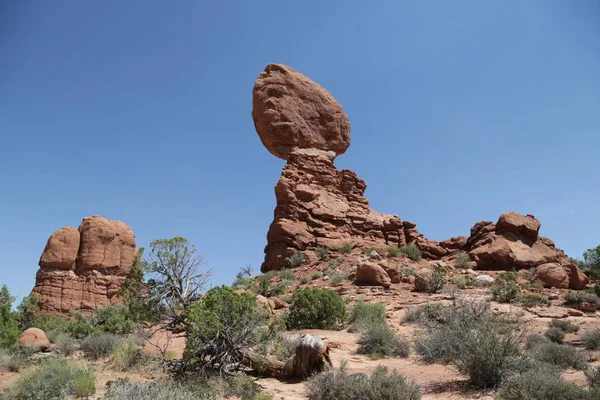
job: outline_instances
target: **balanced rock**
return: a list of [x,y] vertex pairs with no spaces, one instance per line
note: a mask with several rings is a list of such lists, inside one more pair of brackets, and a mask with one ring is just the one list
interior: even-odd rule
[[262,142],[271,153],[280,158],[287,159],[290,152],[295,148],[308,149],[315,149],[332,152],[336,155],[344,153],[350,144],[350,123],[341,106],[328,91],[304,75],[284,65],[278,64],[269,64],[257,79],[253,91],[253,106],[252,115],[256,129]]
[[40,258],[39,269],[36,275],[36,284],[31,294],[41,294],[40,311],[44,313],[57,314],[67,314],[72,310],[90,312],[103,305],[117,302],[116,296],[133,264],[136,251],[136,238],[131,229],[121,221],[113,221],[99,216],[85,217],[78,229],[70,227],[62,228],[52,234]]
[[32,349],[38,351],[47,351],[50,349],[51,345],[44,331],[38,328],[33,327],[27,329],[21,333],[20,337],[17,344],[18,348],[27,348]]

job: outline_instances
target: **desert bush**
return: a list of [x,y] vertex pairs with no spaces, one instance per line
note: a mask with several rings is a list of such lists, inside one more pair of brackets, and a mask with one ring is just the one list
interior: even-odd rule
[[520,303],[527,307],[532,307],[540,305],[549,305],[550,303],[549,299],[547,297],[540,294],[534,293],[528,293],[518,298]]
[[77,311],[70,311],[70,318],[65,328],[66,333],[67,333],[72,337],[78,339],[82,339],[88,336],[98,332],[98,331],[94,325],[93,320],[82,313]]
[[565,332],[562,330],[558,328],[554,327],[549,327],[551,328],[547,329],[544,335],[548,339],[552,342],[557,343],[562,343],[565,336]]
[[462,275],[454,275],[452,279],[452,283],[458,287],[459,289],[463,289],[467,287],[468,281],[467,277],[466,277]]
[[294,280],[295,275],[294,274],[290,269],[283,269],[279,271],[278,275],[281,280]]
[[5,356],[2,361],[1,365],[4,370],[11,372],[18,372],[25,367],[28,361],[26,356],[19,353],[16,353],[9,356]]
[[525,348],[526,350],[530,350],[543,343],[545,343],[548,341],[542,335],[535,333],[527,336],[525,344]]
[[600,329],[596,328],[586,332],[581,336],[581,340],[585,348],[589,350],[596,350],[600,349]]
[[93,322],[95,326],[99,331],[119,335],[126,335],[133,332],[138,326],[138,325],[133,319],[127,308],[121,305],[104,305],[95,311],[93,315]]
[[520,285],[516,281],[516,279],[510,279],[510,275],[506,275],[506,272],[496,279],[491,288],[491,292],[493,300],[502,303],[511,303],[517,300],[520,296],[521,290]]
[[392,356],[401,357],[408,357],[410,353],[410,344],[405,340],[400,338],[385,324],[379,323],[366,328],[362,333],[359,339],[358,354],[366,354],[375,358],[382,357],[388,357]]
[[404,266],[401,271],[402,272],[402,276],[406,277],[411,276],[415,276],[416,274],[416,270],[411,266]]
[[[34,370],[24,373],[19,379],[10,389],[10,396],[15,399],[40,400],[63,399],[70,395],[80,395],[76,391],[75,382],[79,381],[78,388],[86,396],[91,394],[95,391],[94,376],[90,370],[86,370],[75,367],[63,360],[52,358],[48,358],[41,361],[40,366]],[[87,377],[82,378],[80,377],[87,375]]]
[[21,331],[19,328],[18,319],[18,314],[12,311],[12,303],[14,302],[14,298],[10,293],[7,286],[4,284],[0,290],[0,348],[11,348],[17,341],[20,335]]
[[432,323],[424,334],[415,343],[417,351],[425,362],[433,362],[437,361],[453,365],[460,372],[469,375],[471,382],[478,387],[493,387],[497,385],[514,370],[521,358],[519,350],[517,345],[519,338],[512,330],[502,329],[505,322],[501,321],[490,309],[488,304],[473,302],[469,303],[460,301],[443,311],[442,322]]
[[295,253],[290,256],[290,257],[286,258],[287,264],[288,262],[289,267],[294,268],[298,267],[303,264],[305,263],[305,257],[304,253],[300,252],[295,252]]
[[345,321],[346,315],[345,306],[340,296],[333,290],[314,288],[316,289],[306,288],[308,289],[297,290],[293,295],[291,303],[289,307],[289,314],[286,320],[286,324],[289,329],[321,329],[334,330],[341,329]]
[[600,366],[595,366],[597,367],[591,367],[586,370],[585,373],[589,386],[592,388],[600,389]]
[[[445,275],[444,271],[440,268],[436,268],[429,274],[425,274],[421,276],[425,281],[426,291],[430,294],[436,293],[440,291],[444,287],[445,283]],[[416,278],[419,279],[419,277]]]
[[564,382],[559,372],[551,368],[545,367],[538,367],[510,377],[500,386],[497,398],[498,400],[581,400],[585,398],[586,394],[584,390],[573,383]]
[[411,306],[405,308],[405,315],[402,322],[411,323],[419,323],[440,322],[440,323],[444,321],[444,312],[445,308],[442,304],[438,303],[429,303],[422,306],[415,307]]
[[581,355],[574,347],[547,341],[540,344],[532,348],[531,353],[534,359],[546,363],[551,364],[564,369],[566,368],[583,369],[588,365]]
[[264,306],[257,303],[256,297],[246,293],[239,293],[226,286],[221,286],[210,289],[202,299],[191,306],[188,311],[186,336],[187,340],[183,359],[185,363],[185,367],[189,369],[222,374],[230,374],[246,367],[243,363],[248,357],[248,349],[273,339],[276,333],[276,326],[269,323],[267,317],[269,312]]
[[564,304],[568,306],[572,306],[576,307],[584,303],[588,303],[594,305],[599,308],[600,304],[600,298],[596,295],[592,293],[580,292],[570,291],[564,295]]
[[65,357],[71,356],[77,349],[77,341],[72,338],[63,336],[56,341],[55,350],[61,355]]
[[386,306],[382,303],[367,303],[362,300],[358,300],[350,310],[349,315],[349,331],[361,331],[371,326],[386,323],[385,317],[386,311]]
[[322,275],[320,271],[316,271],[311,275],[311,279],[314,280],[319,279]]
[[404,246],[400,248],[400,252],[404,254],[410,259],[414,261],[419,261],[421,258],[421,253],[420,249],[416,246],[412,244],[410,244]]
[[69,320],[63,317],[52,315],[35,315],[33,323],[33,326],[43,330],[46,334],[49,340],[53,343],[49,336],[53,333],[56,335],[61,334],[66,332],[67,326],[69,324]]
[[349,254],[352,250],[352,244],[350,243],[346,243],[338,250],[343,254]]
[[87,398],[92,395],[96,392],[96,377],[94,373],[90,368],[86,371],[82,372],[74,379],[73,384],[73,394],[78,398]]
[[335,273],[330,276],[331,280],[330,281],[332,286],[335,286],[339,284],[348,280],[348,275],[343,273]]
[[80,348],[83,353],[85,358],[91,360],[99,360],[97,359],[108,357],[115,348],[123,342],[123,338],[113,334],[101,334],[89,336],[80,342]]
[[226,397],[234,396],[242,400],[263,400],[272,399],[272,397],[260,393],[260,386],[256,383],[256,379],[244,374],[240,374],[231,378],[225,382],[226,391],[225,392]]
[[321,246],[317,246],[314,251],[315,254],[320,261],[324,261],[325,260],[329,257],[330,253],[329,249],[327,247]]
[[164,380],[145,382],[133,382],[125,380],[121,380],[111,384],[103,399],[108,400],[169,400],[173,399],[182,400],[213,400],[216,398],[209,384],[203,381],[198,382],[197,380],[184,382],[172,380]]
[[564,319],[566,320],[558,319],[554,319],[550,321],[549,326],[553,328],[557,328],[561,330],[566,333],[571,333],[578,332],[580,328],[580,326],[571,322],[571,321]]
[[256,284],[255,291],[256,293],[265,297],[269,297],[273,288],[271,280],[275,275],[275,271],[270,271],[260,275],[256,277]]
[[471,258],[468,253],[467,253],[463,251],[457,251],[456,254],[455,261],[456,267],[461,269],[465,269],[469,267],[469,263],[472,261]]
[[59,339],[63,337],[64,335],[59,332],[54,330],[49,330],[51,331],[45,331],[46,336],[48,339],[50,343],[55,344],[57,343]]
[[291,356],[295,354],[296,348],[300,342],[301,336],[297,335],[297,336],[282,338],[276,345],[273,354],[278,360],[284,361],[288,360]]
[[254,283],[254,279],[252,277],[252,267],[249,265],[245,267],[241,267],[239,271],[235,274],[235,279],[232,285],[232,288],[236,289],[242,289],[251,290]]
[[399,247],[394,245],[390,246],[389,245],[387,249],[388,251],[388,255],[392,257],[394,257],[400,254],[401,252]]
[[310,280],[307,276],[303,276],[299,278],[300,285],[301,284],[307,284]]
[[140,348],[131,339],[123,342],[117,346],[115,348],[112,352],[111,364],[113,369],[117,371],[127,371],[132,369],[139,365],[143,360],[143,354]]
[[306,383],[306,396],[308,400],[414,400],[421,399],[420,389],[418,385],[408,380],[395,370],[388,372],[387,368],[378,365],[370,376],[363,374],[348,374],[344,364],[339,371],[329,371],[315,376]]

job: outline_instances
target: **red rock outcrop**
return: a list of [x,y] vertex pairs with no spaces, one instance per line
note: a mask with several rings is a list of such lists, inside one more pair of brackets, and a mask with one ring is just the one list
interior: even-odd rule
[[27,348],[32,349],[38,351],[47,351],[50,349],[51,345],[44,331],[38,328],[33,327],[27,329],[21,333],[20,337],[17,344],[18,348]]
[[36,275],[36,284],[31,294],[41,294],[40,310],[45,313],[60,314],[67,314],[72,310],[90,312],[105,304],[114,304],[117,300],[115,295],[122,285],[133,264],[136,248],[136,238],[131,229],[121,221],[113,221],[99,216],[85,217],[78,229],[70,227],[61,228],[51,235],[41,256],[39,264],[40,268]]

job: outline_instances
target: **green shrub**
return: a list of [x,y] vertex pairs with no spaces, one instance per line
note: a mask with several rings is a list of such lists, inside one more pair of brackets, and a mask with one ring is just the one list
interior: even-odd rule
[[125,335],[131,333],[136,329],[138,325],[132,318],[127,308],[121,305],[105,305],[94,311],[93,320],[94,324],[101,332],[110,333],[118,335]]
[[88,317],[82,313],[77,311],[70,311],[70,319],[65,329],[68,334],[74,338],[78,339],[82,339],[88,336],[98,332],[91,318]]
[[389,245],[387,249],[388,251],[388,255],[392,257],[398,256],[401,252],[399,247],[394,245],[390,246]]
[[284,338],[276,344],[275,348],[273,353],[276,358],[281,361],[287,361],[291,356],[295,354],[295,351],[300,342],[301,335],[296,335],[298,336]]
[[343,273],[335,273],[330,276],[331,280],[331,282],[330,280],[332,286],[335,286],[343,282],[348,280],[348,275]]
[[18,319],[18,314],[12,311],[12,303],[14,302],[14,298],[10,293],[7,286],[4,284],[0,290],[0,348],[11,348],[16,343],[19,338],[21,331],[19,328]]
[[352,244],[350,243],[346,243],[338,250],[343,254],[349,254],[352,250]]
[[549,305],[550,301],[547,297],[540,294],[534,293],[527,293],[519,298],[519,302],[525,306],[528,307],[532,307],[540,305]]
[[316,271],[311,275],[311,279],[314,280],[319,279],[322,275],[320,271]]
[[254,284],[254,280],[252,277],[252,267],[249,265],[245,267],[241,267],[239,271],[236,274],[235,279],[231,287],[236,290],[240,289],[247,290],[251,290]]
[[76,377],[73,382],[73,393],[76,397],[81,398],[86,398],[92,395],[96,392],[96,377],[92,370],[87,371],[83,372]]
[[328,261],[328,269],[332,269],[334,270],[343,263],[343,260],[338,258],[333,258]]
[[553,319],[549,324],[550,327],[559,329],[566,333],[571,333],[578,332],[580,328],[580,326],[571,322],[570,320]]
[[455,263],[456,267],[462,269],[466,269],[468,268],[471,261],[472,261],[471,258],[468,253],[467,253],[463,251],[457,251],[456,254],[455,259]]
[[94,375],[89,371],[80,369],[71,365],[63,360],[52,358],[48,358],[41,361],[40,366],[34,370],[24,373],[14,385],[10,389],[10,395],[16,399],[39,400],[64,399],[71,395],[77,395],[76,389],[74,384],[76,380],[80,379],[80,390],[84,388],[83,382],[87,380],[87,391],[91,390],[90,377],[84,378],[79,377],[83,375]]
[[578,307],[583,303],[588,303],[594,305],[599,308],[600,304],[600,298],[594,294],[590,293],[582,292],[576,292],[572,291],[564,294],[564,304],[568,306]]
[[301,284],[307,284],[310,280],[307,276],[303,276],[299,278],[300,285]]
[[586,332],[581,336],[581,340],[585,348],[589,350],[596,350],[600,349],[600,329],[596,328]]
[[60,337],[57,341],[54,349],[61,355],[65,357],[71,356],[77,349],[77,342],[73,338],[67,337]]
[[545,333],[545,337],[549,339],[551,342],[558,343],[562,343],[565,335],[564,331],[560,329],[555,327],[550,327],[552,328],[547,329]]
[[384,303],[367,303],[360,299],[351,309],[349,313],[349,331],[362,331],[372,326],[386,323],[386,308]]
[[591,367],[586,370],[585,373],[588,383],[591,388],[594,388],[599,389],[600,387],[600,366],[595,366],[597,367]]
[[250,376],[244,374],[240,374],[231,378],[227,382],[227,389],[225,395],[227,397],[236,396],[242,400],[272,399],[272,396],[267,396],[260,393],[260,386],[256,383],[256,379]]
[[469,375],[471,382],[477,387],[483,388],[496,386],[506,377],[514,371],[521,358],[519,353],[518,344],[519,337],[511,329],[503,329],[504,322],[499,319],[490,309],[488,304],[474,302],[468,303],[460,301],[444,310],[442,322],[432,323],[423,335],[417,338],[415,343],[417,351],[425,362],[439,362],[452,364],[459,372]]
[[21,354],[17,353],[10,356],[5,357],[2,361],[2,368],[10,372],[19,372],[27,363],[27,358]]
[[402,322],[411,323],[416,323],[443,322],[445,319],[444,314],[445,308],[442,304],[438,303],[429,303],[422,306],[417,307],[411,306],[405,308],[405,315]]
[[271,280],[275,275],[275,271],[270,271],[260,275],[256,279],[257,286],[255,290],[257,294],[261,295],[265,297],[268,297],[272,295],[273,286]]
[[256,297],[245,292],[239,293],[226,286],[211,288],[201,299],[190,307],[187,314],[186,345],[183,358],[186,368],[223,373],[232,373],[243,368],[243,362],[247,358],[246,350],[260,345],[265,342],[272,340],[275,336],[277,327],[269,324],[268,316],[269,312],[265,306],[257,303]]
[[584,390],[573,383],[569,383],[565,382],[557,371],[547,367],[538,367],[510,377],[500,386],[496,400],[581,400],[585,398],[586,394]]
[[534,334],[528,335],[526,339],[525,348],[526,350],[530,350],[543,343],[545,343],[548,341],[542,335],[536,333]]
[[50,339],[49,333],[53,332],[58,335],[67,331],[67,327],[69,323],[69,320],[63,317],[52,315],[36,315],[33,322],[33,326],[43,330],[47,335],[49,340],[53,343]]
[[381,256],[384,255],[384,251],[381,249],[373,247],[368,247],[362,249],[363,254],[368,255],[369,255],[373,252],[375,252],[379,255]]
[[304,253],[300,252],[296,252],[286,259],[288,263],[289,267],[294,268],[298,267],[303,264],[305,263],[305,257]]
[[174,399],[179,400],[212,400],[216,398],[215,394],[208,383],[194,379],[193,381],[188,381],[184,382],[172,380],[164,380],[144,382],[132,382],[125,380],[118,381],[110,386],[104,397],[105,400],[170,400]]
[[98,335],[89,336],[81,341],[80,348],[83,353],[85,358],[91,360],[99,360],[97,359],[108,357],[116,347],[122,343],[123,339],[117,335],[109,334],[100,334]]
[[515,280],[507,279],[503,279],[500,276],[493,284],[491,288],[491,292],[493,300],[502,303],[511,303],[515,301],[520,297],[521,289],[519,284]]
[[287,318],[286,323],[289,329],[319,329],[334,330],[342,328],[346,315],[345,307],[341,297],[335,291],[317,288],[313,289],[307,288],[308,289],[297,290],[293,295],[291,303],[289,307],[289,314]]
[[532,355],[535,360],[554,365],[561,368],[585,369],[587,363],[583,360],[582,355],[578,353],[574,347],[567,345],[560,344],[552,342],[545,342],[535,346],[532,350]]
[[417,400],[421,398],[420,389],[418,385],[408,380],[394,369],[390,374],[384,366],[377,366],[369,377],[365,374],[348,374],[343,364],[339,371],[329,371],[315,376],[306,383],[306,396],[308,400]]
[[404,254],[410,259],[414,261],[419,261],[421,258],[421,253],[420,249],[416,246],[412,244],[410,244],[404,246],[400,248],[400,252]]
[[398,357],[408,357],[410,352],[410,345],[407,341],[400,338],[385,324],[379,323],[380,324],[375,324],[365,329],[359,339],[358,354],[367,354],[375,358],[395,356]]
[[462,275],[454,275],[452,279],[453,284],[457,286],[459,289],[463,289],[467,287],[468,281],[467,277],[466,277]]
[[402,276],[407,277],[416,275],[416,270],[411,266],[404,266],[402,269]]
[[423,279],[425,282],[425,290],[430,294],[436,293],[440,291],[444,287],[445,283],[445,276],[444,271],[440,268],[436,268],[430,273],[424,273],[416,277],[416,279]]
[[118,345],[113,351],[112,354],[111,364],[113,369],[117,371],[128,371],[139,365],[143,359],[143,354],[140,348],[131,340],[127,340]]
[[329,249],[327,247],[321,246],[317,246],[314,251],[315,254],[320,261],[324,261],[325,260],[329,257],[330,253]]
[[279,271],[278,275],[281,280],[294,280],[295,276],[293,272],[289,269],[283,269]]

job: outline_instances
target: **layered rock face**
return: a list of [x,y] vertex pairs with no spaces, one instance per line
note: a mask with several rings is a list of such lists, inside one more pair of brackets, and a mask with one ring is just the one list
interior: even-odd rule
[[31,294],[41,294],[40,310],[45,313],[58,314],[67,314],[72,310],[88,312],[106,304],[113,304],[116,300],[115,295],[122,285],[133,264],[136,250],[136,238],[131,228],[121,221],[114,221],[98,216],[85,217],[79,228],[65,227],[54,232],[49,239],[39,261],[40,268],[36,275],[36,284]]
[[[262,272],[287,267],[286,258],[296,252],[323,246],[336,249],[347,243],[364,247],[383,247],[390,245],[418,244],[427,256],[431,253],[437,256],[448,255],[457,244],[453,240],[440,243],[428,241],[420,234],[413,223],[401,220],[398,216],[378,213],[370,209],[368,200],[364,196],[366,185],[353,171],[336,169],[333,163],[336,156],[345,152],[350,144],[350,122],[338,102],[323,88],[305,76],[284,65],[270,64],[259,76],[253,90],[253,117],[256,129],[265,147],[273,154],[288,161],[275,190],[277,201],[274,220],[269,229]],[[467,241],[457,238],[459,248]]]

